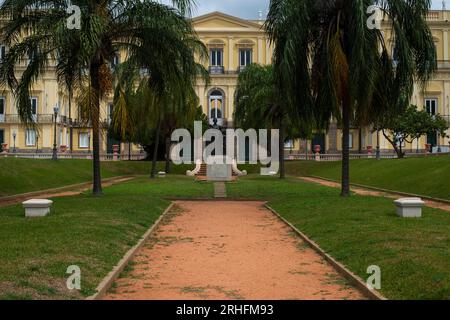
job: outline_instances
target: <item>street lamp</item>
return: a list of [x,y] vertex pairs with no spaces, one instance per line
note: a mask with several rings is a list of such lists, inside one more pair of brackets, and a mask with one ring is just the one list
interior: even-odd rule
[[57,103],[54,108],[54,140],[53,149],[52,160],[56,160],[58,159],[57,152],[56,133],[57,119],[57,118],[59,110],[59,106],[58,103]]
[[17,135],[16,131],[13,131],[13,153],[17,152],[16,151],[16,139]]

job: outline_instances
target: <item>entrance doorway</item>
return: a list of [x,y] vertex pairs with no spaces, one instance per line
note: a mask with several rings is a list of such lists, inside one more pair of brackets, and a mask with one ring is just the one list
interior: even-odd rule
[[217,119],[217,125],[222,126],[224,125],[224,97],[221,91],[217,90],[213,90],[215,91],[212,91],[209,97],[209,104],[208,109],[209,123],[210,125],[214,125],[215,119]]

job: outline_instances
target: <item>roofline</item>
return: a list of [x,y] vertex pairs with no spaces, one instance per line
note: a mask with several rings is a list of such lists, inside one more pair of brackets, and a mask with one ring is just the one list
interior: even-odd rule
[[243,19],[239,17],[230,15],[219,11],[214,11],[209,13],[192,18],[192,22],[195,22],[203,20],[210,17],[216,16],[216,15],[224,17],[224,18],[240,22],[240,23],[255,27],[256,28],[261,28],[263,24],[259,24],[253,21],[256,21],[254,20],[249,20]]

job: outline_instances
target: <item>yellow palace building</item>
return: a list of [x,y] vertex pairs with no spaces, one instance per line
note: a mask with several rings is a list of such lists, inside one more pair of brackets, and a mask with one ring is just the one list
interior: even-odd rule
[[[215,118],[220,126],[233,127],[234,98],[239,72],[251,63],[270,64],[272,60],[272,48],[263,28],[263,20],[247,20],[217,12],[193,18],[193,25],[201,41],[207,46],[209,53],[209,60],[203,62],[211,74],[211,80],[207,88],[200,78],[196,86],[196,91],[204,111],[212,125]],[[54,142],[54,106],[59,105],[56,127],[56,145],[61,152],[72,147],[74,153],[87,153],[91,151],[92,134],[88,124],[79,121],[78,112],[75,101],[70,109],[66,91],[58,85],[54,68],[50,66],[48,70],[33,87],[31,98],[32,111],[37,125],[35,129],[27,128],[21,124],[18,118],[13,95],[8,88],[0,88],[0,141],[9,152],[31,153],[38,152],[51,152]],[[417,87],[413,95],[411,103],[426,108],[431,114],[441,114],[450,121],[450,68],[449,45],[450,11],[431,11],[427,18],[434,37],[438,53],[439,69],[435,77],[429,84],[424,93]],[[322,152],[337,153],[341,150],[341,132],[334,122],[327,133],[317,133],[311,141],[295,141],[286,143],[286,154],[303,153],[308,150],[312,151],[315,145],[321,145]],[[102,103],[101,118],[104,129],[101,138],[102,154],[113,153],[113,145],[120,145],[122,153],[128,153],[128,145],[114,140],[107,136],[106,130],[113,111],[112,96]],[[377,136],[370,128],[352,128],[350,140],[353,153],[366,152],[368,148],[376,146]],[[429,136],[406,146],[405,150],[413,152],[418,148],[423,150],[427,142],[435,146],[441,145],[441,151],[448,151],[450,141],[447,137]],[[392,152],[392,148],[384,138],[379,137],[381,151]],[[387,41],[392,41],[387,23],[382,25]],[[0,41],[0,60],[8,50]],[[26,68],[26,60],[17,67],[19,73]],[[125,54],[118,54],[115,64],[125,59]],[[133,146],[132,151],[138,154],[140,147]]]

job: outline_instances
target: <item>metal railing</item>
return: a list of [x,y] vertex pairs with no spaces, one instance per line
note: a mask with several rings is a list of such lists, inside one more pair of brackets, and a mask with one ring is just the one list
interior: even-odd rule
[[[111,154],[108,153],[104,154],[100,154],[100,161],[127,161],[129,160],[134,161],[138,161],[143,160],[147,157],[145,153],[134,154],[128,155],[127,153],[123,154]],[[29,152],[30,153],[18,152],[17,153],[11,152],[6,153],[0,153],[0,157],[10,157],[32,159],[52,159],[52,153],[48,152],[39,152],[35,153]],[[67,152],[65,153],[58,153],[58,159],[64,160],[67,159],[92,159],[92,153],[73,153]]]
[[[40,124],[50,124],[54,123],[54,115],[52,114],[38,114],[32,116],[34,122]],[[0,115],[0,122],[3,123],[19,124],[22,123],[22,122],[19,115],[17,114],[9,114],[3,115],[4,114]],[[70,124],[70,120],[71,119],[66,116],[58,116],[57,119],[57,123],[69,125]]]
[[[33,122],[38,123],[44,124],[47,123],[53,123],[53,115],[51,114],[37,114],[39,115],[34,115],[32,116]],[[22,123],[22,122],[18,114],[8,114],[4,115],[4,123],[10,123],[17,124]]]
[[224,66],[209,66],[209,73],[212,74],[223,74],[225,73]]
[[[318,161],[342,161],[342,154],[317,154],[309,153],[307,154],[289,154],[285,156],[285,160],[289,160]],[[445,152],[447,149],[443,149],[440,153],[435,152],[433,153],[407,153],[404,157],[419,157],[430,156],[449,155],[450,152]],[[350,160],[365,159],[375,159],[376,155],[375,152],[371,154],[366,153],[364,154],[350,154]],[[380,159],[398,159],[397,154],[393,153],[380,153]]]

